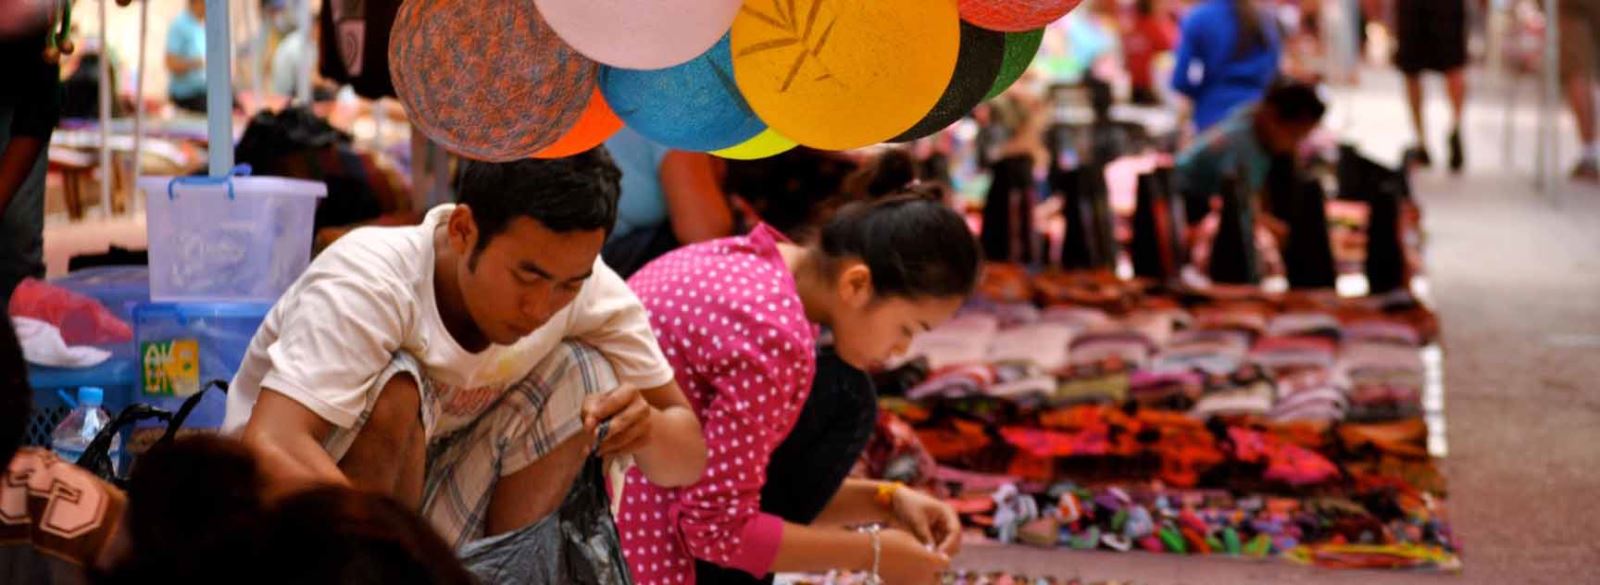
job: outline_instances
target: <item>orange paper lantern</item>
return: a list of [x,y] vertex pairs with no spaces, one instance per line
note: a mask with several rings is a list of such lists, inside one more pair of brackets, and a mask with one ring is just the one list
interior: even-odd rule
[[559,158],[574,155],[591,149],[607,140],[622,128],[623,122],[611,109],[598,88],[592,94],[588,105],[571,130],[546,149],[534,154],[534,158]]

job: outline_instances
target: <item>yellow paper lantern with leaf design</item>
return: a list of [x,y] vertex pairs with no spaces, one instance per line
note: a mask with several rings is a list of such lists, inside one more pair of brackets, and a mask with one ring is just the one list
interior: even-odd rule
[[805,146],[842,151],[882,142],[909,129],[932,109],[951,79],[959,52],[960,26],[956,0],[747,0],[734,22],[731,39],[736,83],[754,111],[775,132]]

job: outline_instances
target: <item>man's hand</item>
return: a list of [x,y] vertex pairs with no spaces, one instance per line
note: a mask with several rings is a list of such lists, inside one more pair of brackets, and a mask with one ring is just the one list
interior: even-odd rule
[[[599,454],[603,457],[632,454],[644,447],[651,437],[656,411],[635,388],[623,387],[608,392],[589,396],[585,399],[582,412],[585,431],[602,442],[599,447]],[[605,437],[599,437],[598,432],[603,423],[606,427]]]
[[959,518],[951,506],[940,500],[911,488],[902,487],[893,492],[892,509],[897,523],[905,527],[925,545],[934,545],[939,553],[950,557],[958,554],[960,549],[961,529]]

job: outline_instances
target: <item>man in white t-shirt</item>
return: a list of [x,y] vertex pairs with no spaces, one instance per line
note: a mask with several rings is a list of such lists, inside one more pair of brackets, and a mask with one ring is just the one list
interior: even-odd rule
[[344,483],[388,494],[417,507],[454,546],[529,526],[559,506],[604,426],[601,456],[630,455],[652,482],[683,486],[698,479],[706,457],[700,428],[654,338],[643,307],[621,279],[597,257],[615,219],[619,173],[606,152],[599,148],[570,158],[499,163],[465,162],[459,183],[460,203],[433,208],[419,227],[356,229],[322,252],[276,304],[257,333],[230,388],[224,431],[239,435],[256,454],[270,483],[283,491],[313,483]]

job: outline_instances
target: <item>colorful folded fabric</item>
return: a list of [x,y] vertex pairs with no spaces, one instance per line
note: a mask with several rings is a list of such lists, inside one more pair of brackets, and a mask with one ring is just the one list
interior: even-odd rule
[[1422,337],[1415,327],[1407,323],[1378,319],[1360,319],[1344,324],[1342,328],[1345,339],[1352,341],[1357,341],[1389,343],[1416,347],[1422,345]]
[[1279,314],[1269,320],[1265,332],[1269,336],[1285,337],[1314,335],[1337,340],[1342,336],[1342,326],[1338,319],[1331,314],[1318,312],[1291,312]]
[[1051,375],[1040,374],[1038,375],[1005,382],[997,383],[987,388],[984,393],[990,397],[1018,400],[1030,398],[1048,399],[1057,391],[1057,379]]
[[1248,332],[1253,336],[1263,334],[1267,324],[1267,318],[1260,312],[1245,308],[1219,308],[1200,311],[1196,313],[1196,327],[1203,329],[1230,329]]
[[1204,375],[1194,371],[1175,371],[1165,372],[1150,370],[1142,370],[1133,373],[1130,377],[1130,397],[1144,408],[1186,411],[1193,407],[1195,400],[1203,393]]
[[989,312],[995,316],[1001,329],[1005,329],[1034,323],[1040,320],[1041,310],[1031,303],[1003,303],[990,308]]
[[1251,335],[1243,331],[1223,329],[1194,329],[1181,331],[1175,333],[1166,349],[1171,350],[1176,350],[1197,344],[1219,344],[1232,349],[1242,356],[1250,349],[1252,339]]
[[1146,311],[1133,313],[1122,319],[1120,325],[1122,329],[1140,333],[1156,347],[1163,347],[1170,343],[1173,335],[1178,327],[1176,319],[1170,312]]
[[1274,392],[1269,382],[1260,381],[1241,386],[1222,390],[1213,391],[1203,395],[1190,412],[1190,416],[1201,419],[1224,415],[1264,415],[1270,411],[1274,403]]
[[1070,376],[1062,378],[1050,402],[1054,405],[1072,404],[1082,402],[1106,402],[1118,404],[1128,399],[1129,391],[1129,376],[1126,372],[1112,371],[1110,372],[1092,372],[1087,374]]
[[989,363],[1025,362],[1048,371],[1057,370],[1069,364],[1069,349],[1075,334],[1075,329],[1068,324],[1041,322],[1004,330],[994,336],[986,358]]
[[907,399],[920,400],[936,397],[957,397],[981,394],[997,381],[997,372],[993,367],[980,365],[950,367],[935,373],[927,379],[907,392]]
[[1113,321],[1104,311],[1098,309],[1071,305],[1061,305],[1047,308],[1041,313],[1040,321],[1050,323],[1058,323],[1072,326],[1079,332],[1098,329]]
[[914,337],[908,349],[902,357],[906,360],[921,358],[926,359],[931,369],[938,370],[953,366],[979,364],[984,362],[993,339],[999,328],[997,318],[992,315],[969,313],[959,315],[937,328]]
[[1353,341],[1344,343],[1340,351],[1340,365],[1347,369],[1380,366],[1389,368],[1410,370],[1421,372],[1425,369],[1420,352],[1411,347],[1378,342]]
[[1160,372],[1200,371],[1213,375],[1226,375],[1239,369],[1244,363],[1246,358],[1243,351],[1236,351],[1233,347],[1220,344],[1192,344],[1179,349],[1170,349],[1162,353],[1152,362],[1150,369]]
[[1330,369],[1336,366],[1336,347],[1332,339],[1323,337],[1300,336],[1296,337],[1264,337],[1257,341],[1250,354],[1249,362],[1264,367],[1268,372],[1283,372],[1302,369]]
[[1126,331],[1090,333],[1081,334],[1072,342],[1069,355],[1072,365],[1088,365],[1114,360],[1130,368],[1145,368],[1150,362],[1156,347],[1142,334]]

